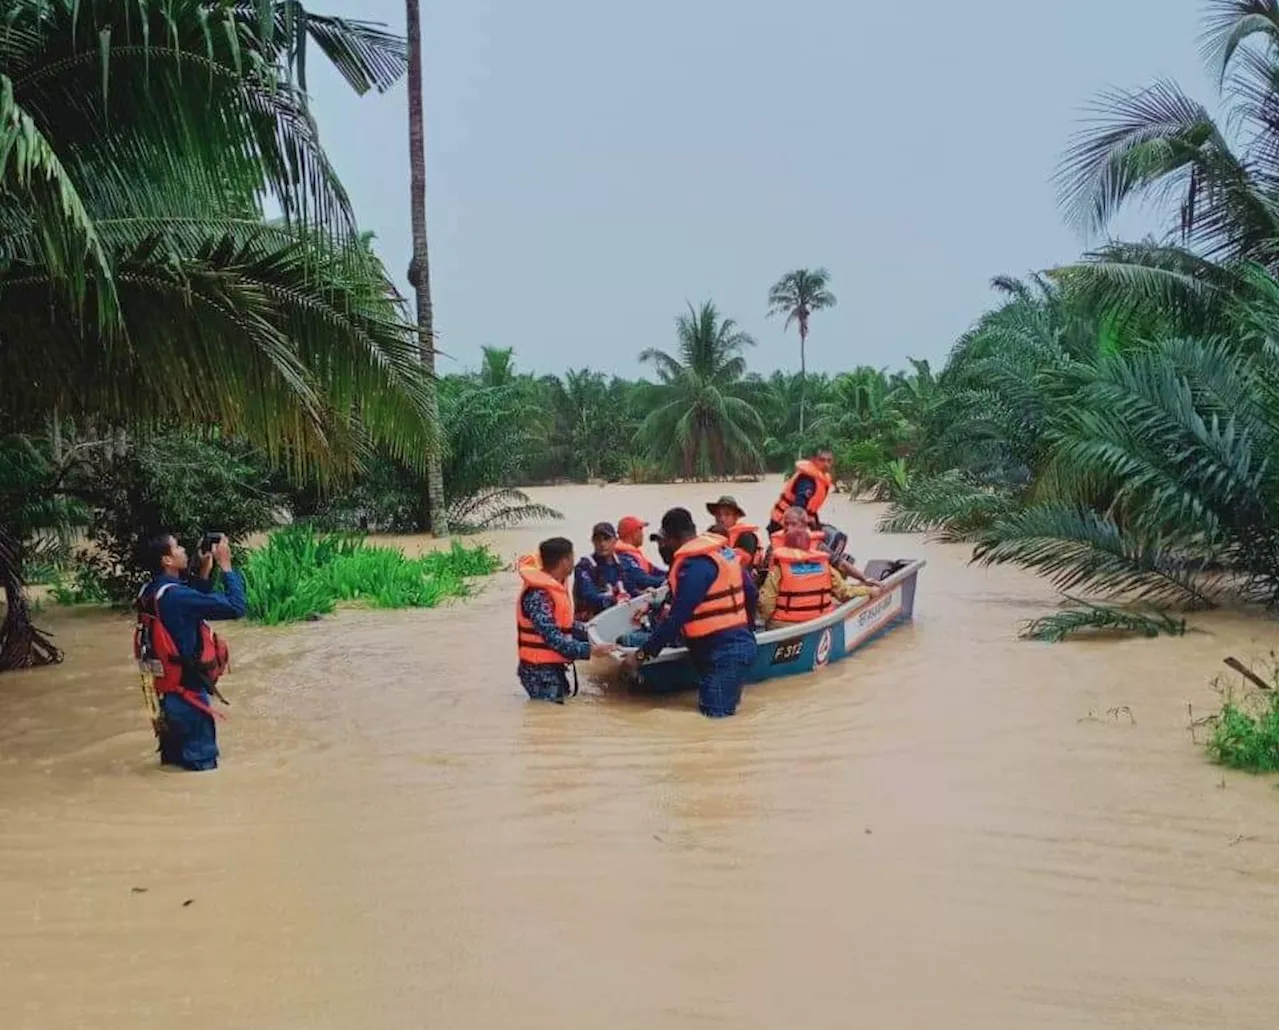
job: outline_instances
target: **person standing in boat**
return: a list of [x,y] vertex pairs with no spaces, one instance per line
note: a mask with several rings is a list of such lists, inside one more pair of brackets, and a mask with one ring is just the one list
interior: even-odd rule
[[574,568],[573,543],[562,536],[543,541],[537,554],[524,557],[517,564],[521,585],[516,604],[518,678],[531,699],[563,704],[570,691],[566,672],[573,662],[609,653],[614,649],[610,644],[589,645],[585,625],[574,619],[573,606],[566,583]]
[[658,654],[664,647],[673,646],[681,632],[699,679],[699,710],[707,717],[718,718],[736,714],[745,677],[755,659],[757,649],[753,631],[758,592],[724,537],[708,534],[699,537],[691,512],[683,508],[672,508],[662,517],[663,538],[673,553],[668,581],[671,593],[670,609],[644,644],[627,658],[632,667]]
[[827,445],[815,448],[810,458],[797,462],[793,474],[784,487],[772,510],[767,530],[771,534],[782,530],[784,516],[788,508],[797,506],[805,510],[809,529],[822,530],[821,509],[834,484],[833,476],[834,458],[832,450]]
[[809,530],[797,525],[787,532],[781,546],[772,550],[768,574],[760,591],[759,612],[769,629],[799,624],[815,619],[857,596],[878,596],[881,591],[877,585],[866,585],[848,580],[833,566],[830,555],[814,546]]
[[615,547],[615,553],[621,567],[624,589],[633,597],[646,590],[658,588],[666,582],[667,570],[653,563],[643,551],[644,531],[648,523],[637,517],[628,515],[619,520],[617,529],[618,535]]
[[592,554],[581,558],[573,570],[573,596],[576,619],[585,622],[628,597],[623,581],[623,570],[616,554],[617,533],[611,523],[599,522],[592,529]]

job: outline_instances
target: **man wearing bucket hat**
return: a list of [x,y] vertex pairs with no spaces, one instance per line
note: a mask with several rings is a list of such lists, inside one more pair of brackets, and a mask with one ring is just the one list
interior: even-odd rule
[[746,513],[733,496],[724,495],[707,504],[706,509],[716,519],[716,525],[724,529],[730,544],[737,554],[740,562],[745,569],[754,569],[762,556],[760,544],[760,532],[758,527],[746,521]]

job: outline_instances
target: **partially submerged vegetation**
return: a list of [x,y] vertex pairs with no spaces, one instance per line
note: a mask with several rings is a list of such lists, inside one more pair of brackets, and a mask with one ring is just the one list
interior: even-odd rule
[[903,477],[881,529],[932,532],[946,540],[972,542],[978,564],[1014,564],[1046,576],[1063,591],[1088,597],[1028,625],[1029,636],[1054,640],[1085,631],[1182,632],[1183,621],[1169,614],[1240,601],[1274,609],[1279,585],[1277,317],[1277,5],[1212,0],[1206,41],[1232,129],[1225,132],[1205,108],[1166,82],[1135,93],[1110,93],[1095,106],[1095,125],[1078,136],[1067,155],[1060,180],[1067,212],[1085,227],[1101,233],[1127,199],[1180,197],[1173,227],[1164,239],[1110,244],[1076,264],[1024,281],[998,279],[1007,301],[958,342],[924,406],[911,475]]
[[370,544],[360,536],[344,534],[321,534],[308,527],[289,527],[272,533],[265,545],[248,551],[243,564],[251,620],[270,625],[299,621],[332,612],[339,603],[352,602],[379,608],[433,608],[448,599],[467,595],[471,578],[492,574],[502,565],[486,546],[466,547],[454,540],[450,548],[410,559],[398,548]]
[[1277,692],[1277,667],[1274,654],[1271,660],[1270,683],[1233,659],[1227,661],[1240,675],[1240,680],[1218,681],[1216,685],[1222,694],[1222,704],[1219,711],[1205,720],[1211,727],[1205,749],[1213,760],[1227,767],[1255,773],[1276,772],[1280,766],[1278,731],[1280,711],[1280,696]]

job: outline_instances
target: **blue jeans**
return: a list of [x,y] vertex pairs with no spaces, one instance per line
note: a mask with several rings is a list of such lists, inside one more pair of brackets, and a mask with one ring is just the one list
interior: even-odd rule
[[690,656],[699,680],[699,711],[708,718],[720,718],[734,715],[739,704],[746,675],[755,661],[757,650],[755,638],[749,630],[744,628],[724,631],[689,646]]
[[[160,738],[161,764],[175,765],[190,771],[205,771],[217,768],[219,754],[215,720],[176,694],[165,694],[159,699],[164,721],[164,728]],[[197,689],[196,694],[207,703],[209,699],[206,692]]]

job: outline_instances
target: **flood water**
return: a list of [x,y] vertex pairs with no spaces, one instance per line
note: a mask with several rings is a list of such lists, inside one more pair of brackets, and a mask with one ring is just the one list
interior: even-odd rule
[[[857,558],[924,556],[914,622],[819,674],[749,688],[738,718],[713,722],[697,715],[694,698],[638,699],[591,678],[567,707],[528,704],[514,676],[513,574],[493,576],[476,596],[435,611],[344,612],[320,622],[276,629],[232,625],[231,720],[222,726],[223,768],[212,774],[161,772],[142,710],[126,620],[98,613],[49,611],[40,616],[69,654],[64,666],[0,677],[0,1026],[10,1030],[541,1028],[898,1028],[1275,1027],[1277,1023],[1277,779],[1222,772],[1192,740],[1187,715],[1209,712],[1222,657],[1263,658],[1276,644],[1276,622],[1229,614],[1205,616],[1185,639],[1040,645],[1015,640],[1018,621],[1046,610],[1053,594],[1029,574],[967,567],[967,549],[872,533],[877,508],[835,498],[827,516],[846,530]],[[565,523],[490,535],[507,559],[557,531],[583,541],[592,522],[701,504],[722,486],[539,489],[534,496],[565,511]],[[773,482],[729,486],[760,517],[778,489]]]

